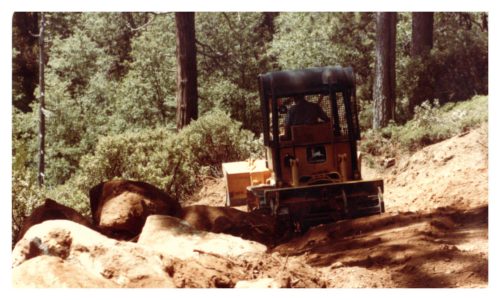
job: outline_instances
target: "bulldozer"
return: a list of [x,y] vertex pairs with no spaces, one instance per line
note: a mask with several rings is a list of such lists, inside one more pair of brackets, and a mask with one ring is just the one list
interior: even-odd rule
[[[352,67],[319,67],[297,70],[279,71],[260,74],[258,78],[265,158],[260,160],[222,163],[222,167],[226,186],[226,206],[246,205],[249,211],[257,211],[273,215],[281,222],[290,226],[297,231],[303,231],[315,225],[383,213],[385,209],[383,198],[384,185],[382,179],[372,180],[363,180],[361,172],[361,156],[357,149],[357,142],[360,138],[360,134],[356,96],[355,75]],[[293,109],[292,99],[300,97],[320,108],[326,116],[324,120],[290,125],[290,114]],[[295,109],[295,115],[308,112]]]

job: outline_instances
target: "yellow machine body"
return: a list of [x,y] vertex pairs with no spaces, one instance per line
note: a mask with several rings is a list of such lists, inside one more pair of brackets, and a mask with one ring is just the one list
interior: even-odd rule
[[[272,215],[295,228],[305,229],[312,225],[382,213],[385,209],[383,199],[383,179],[362,180],[360,158],[357,149],[357,142],[360,138],[356,98],[355,77],[352,68],[325,67],[299,70],[272,72],[260,75],[259,79],[264,145],[266,149],[266,159],[255,162],[240,162],[223,164],[224,177],[227,184],[227,205],[236,205],[247,204],[249,211],[258,210]],[[326,118],[304,124],[291,123],[289,111],[301,117],[308,115],[294,107],[296,98],[302,98],[323,111]]]

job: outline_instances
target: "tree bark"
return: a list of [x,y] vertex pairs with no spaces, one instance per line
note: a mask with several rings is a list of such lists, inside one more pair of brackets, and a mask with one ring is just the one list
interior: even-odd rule
[[376,47],[375,51],[376,57],[375,76],[373,90],[374,113],[373,114],[373,128],[376,129],[382,128],[388,125],[390,119],[394,119],[395,111],[395,89],[396,85],[395,76],[396,30],[397,14],[394,12],[381,12],[376,14]]
[[36,48],[38,41],[31,35],[39,30],[38,12],[15,12],[13,16],[12,32],[13,46],[19,53],[13,60],[12,80],[13,98],[12,100],[15,107],[24,112],[32,112],[30,104],[36,100],[35,90],[38,76],[38,69],[37,62],[39,55]]
[[194,12],[177,12],[175,15],[176,27],[177,57],[177,129],[179,130],[190,123],[191,120],[197,119],[198,115],[197,71],[196,54]]
[[[412,12],[412,34],[411,55],[412,59],[420,59],[424,66],[428,58],[433,45],[433,27],[434,17],[433,12]],[[412,114],[416,105],[419,105],[428,97],[432,96],[432,91],[429,95],[429,90],[432,86],[429,86],[428,79],[424,73],[420,75],[417,84],[417,91],[410,96],[409,103],[409,109]]]
[[434,18],[433,12],[412,12],[412,38],[411,55],[412,57],[425,55],[429,53],[433,46],[433,22]]
[[45,94],[44,71],[44,44],[45,22],[45,17],[42,11],[39,33],[39,82],[40,96],[39,121],[39,153],[38,176],[38,184],[43,187],[45,180],[45,117],[44,113],[45,109]]

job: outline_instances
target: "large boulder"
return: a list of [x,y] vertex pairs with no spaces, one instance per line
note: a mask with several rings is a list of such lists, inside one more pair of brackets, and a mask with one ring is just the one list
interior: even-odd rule
[[32,212],[30,216],[25,219],[21,228],[17,236],[17,240],[21,239],[29,228],[30,228],[34,225],[41,223],[48,220],[53,220],[60,219],[69,220],[91,228],[92,228],[92,224],[90,221],[75,210],[71,208],[58,203],[52,199],[46,198],[44,204],[38,207]]
[[93,220],[102,232],[109,236],[126,239],[139,235],[147,217],[153,214],[176,215],[181,211],[181,207],[178,201],[171,198],[164,192],[152,185],[144,182],[125,180],[120,179],[103,182],[97,185],[90,190],[90,201]]
[[12,285],[16,288],[83,288],[87,287],[102,288],[110,288],[119,287],[119,285],[113,282],[95,274],[84,268],[78,263],[65,260],[59,257],[45,255],[41,255],[27,261],[21,265],[13,269],[12,274]]
[[185,221],[198,230],[202,230],[217,233],[224,233],[259,242],[268,245],[273,245],[276,234],[276,228],[275,219],[271,216],[260,214],[253,212],[249,213],[228,207],[215,207],[203,205],[196,205],[192,206],[184,207],[178,217]]
[[63,220],[49,220],[30,228],[16,245],[12,253],[13,279],[14,286],[39,287],[167,287],[174,287],[171,271],[174,263],[172,259],[152,250],[132,242],[119,241],[107,237],[91,229],[71,221]]
[[141,234],[138,240],[138,244],[150,247],[155,250],[168,256],[172,256],[179,259],[197,258],[201,254],[206,254],[224,257],[229,256],[235,256],[252,253],[260,254],[266,251],[267,247],[257,242],[245,240],[241,238],[230,235],[220,233],[218,234],[195,229],[187,223],[177,218],[163,215],[152,215],[148,217]]

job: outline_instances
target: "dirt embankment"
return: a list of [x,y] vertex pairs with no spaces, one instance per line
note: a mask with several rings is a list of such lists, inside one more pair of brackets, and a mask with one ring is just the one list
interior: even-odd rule
[[385,191],[384,197],[387,211],[395,212],[418,211],[429,211],[441,207],[449,206],[459,209],[465,209],[488,204],[488,141],[487,124],[483,124],[480,128],[427,147],[409,156],[396,157],[396,166],[380,171],[364,167],[363,177],[367,178],[384,177]]
[[[387,213],[383,215],[319,226],[311,229],[303,236],[294,239],[271,250],[274,254],[279,253],[281,257],[292,257],[309,267],[301,272],[303,276],[311,276],[317,279],[319,286],[336,287],[486,287],[488,283],[488,145],[487,123],[482,127],[425,148],[411,155],[397,157],[394,167],[381,170],[371,169],[364,166],[363,178],[384,178],[385,188],[384,198]],[[205,187],[198,196],[202,199],[210,199],[212,205],[223,205],[223,196],[218,201],[213,196],[217,190],[223,192],[223,182],[219,180]],[[202,196],[204,192],[208,193],[207,197]]]

